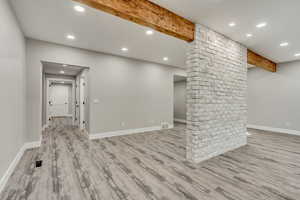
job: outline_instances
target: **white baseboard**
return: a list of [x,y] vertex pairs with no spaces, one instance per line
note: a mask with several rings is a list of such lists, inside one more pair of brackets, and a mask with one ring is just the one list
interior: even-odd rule
[[41,146],[41,141],[35,141],[37,142],[32,142],[26,143],[24,144],[24,148],[25,150],[30,149],[37,148]]
[[186,125],[186,120],[184,119],[182,119],[174,118],[174,122],[185,123]]
[[18,163],[23,155],[24,151],[25,151],[24,146],[22,146],[16,156],[11,163],[6,171],[2,177],[0,181],[0,193],[2,192],[9,178],[13,172]]
[[[153,126],[151,127],[140,128],[134,129],[130,129],[115,131],[99,133],[90,134],[89,137],[90,140],[100,139],[110,137],[126,135],[134,134],[139,133],[149,132],[153,131],[162,130],[162,127],[160,126]],[[171,126],[170,124],[168,129],[172,129],[174,127],[173,123]]]
[[20,149],[15,157],[2,177],[0,181],[0,195],[1,193],[5,187],[7,183],[7,182],[14,171],[16,167],[21,159],[24,153],[27,149],[31,149],[33,148],[40,147],[41,142],[40,141],[36,141],[36,142],[25,143]]
[[277,128],[264,126],[256,125],[248,124],[247,127],[248,128],[256,129],[261,130],[275,132],[279,133],[283,133],[287,134],[300,136],[300,131],[288,129]]

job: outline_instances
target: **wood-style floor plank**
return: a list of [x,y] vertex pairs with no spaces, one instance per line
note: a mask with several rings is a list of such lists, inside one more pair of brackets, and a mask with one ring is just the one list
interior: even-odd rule
[[[75,127],[70,126],[70,121],[62,118],[58,118],[53,121],[53,125],[43,132],[42,144],[40,148],[29,150],[25,152],[19,164],[10,178],[6,187],[0,196],[2,200],[103,200],[232,200],[300,200],[300,137],[254,130],[248,130],[252,134],[248,139],[248,145],[198,164],[188,163],[185,158],[185,126],[181,124],[176,124],[174,129],[157,131],[109,138],[91,141],[80,131]],[[43,159],[43,166],[35,169],[35,160]]]

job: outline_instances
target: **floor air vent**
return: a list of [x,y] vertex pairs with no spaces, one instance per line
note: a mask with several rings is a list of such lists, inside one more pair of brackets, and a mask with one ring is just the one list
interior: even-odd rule
[[36,161],[35,165],[37,169],[38,168],[42,166],[42,160],[38,160],[40,161]]

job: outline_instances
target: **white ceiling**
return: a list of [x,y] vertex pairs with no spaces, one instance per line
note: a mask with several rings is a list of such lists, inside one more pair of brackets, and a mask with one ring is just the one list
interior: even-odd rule
[[[296,53],[300,53],[300,28],[299,24],[300,14],[300,0],[150,0],[153,2],[173,11],[178,14],[191,20],[191,21],[205,25],[243,44],[258,53],[271,59],[276,62],[284,62],[298,59],[293,55]],[[256,28],[256,25],[261,22],[266,22],[267,26],[260,29]],[[280,47],[280,43],[289,41],[290,45],[287,47]],[[236,27],[230,27],[227,25],[232,22],[236,22]],[[252,38],[247,38],[246,35],[248,33],[254,34]]]
[[[69,0],[28,0],[24,1],[16,0],[11,0],[14,9],[20,22],[23,31],[27,37],[81,48],[139,59],[181,67],[185,67],[185,56],[188,43],[155,31],[154,35],[148,36],[144,33],[148,28],[135,24],[103,12],[84,6],[86,10],[85,14],[74,11],[73,6],[79,4]],[[238,41],[264,56],[268,57],[277,62],[282,62],[295,60],[294,54],[300,51],[300,41],[298,38],[300,34],[300,27],[298,24],[300,4],[300,0],[188,0],[184,1],[180,0],[150,0],[181,15],[195,22],[203,24]],[[260,22],[268,22],[267,26],[261,29],[257,29],[255,25]],[[66,34],[74,34],[77,38],[72,41],[66,39]],[[287,47],[279,47],[279,44],[285,40],[291,44]],[[252,33],[254,37],[246,39],[245,33]],[[237,26],[233,27],[227,26],[231,22],[235,22]],[[126,52],[120,51],[122,47],[126,47],[130,50]],[[169,57],[169,61],[162,61],[165,56]]]
[[[71,0],[11,0],[22,28],[27,37],[81,48],[129,57],[161,63],[180,67],[184,67],[185,63],[185,55],[187,43],[176,38],[157,32],[150,36],[145,35],[145,31],[150,29],[147,28],[94,9],[84,6],[86,9],[86,13],[79,13],[73,10],[74,5],[79,5]],[[66,39],[66,35],[70,33],[76,35],[76,40],[70,41]],[[121,47],[126,47],[130,50],[125,53],[121,51]],[[163,61],[163,57],[169,57],[169,61]]]
[[[62,64],[59,63],[43,62],[43,69],[45,74],[59,75],[70,76],[75,76],[79,74],[83,69],[83,67],[76,66],[72,66],[70,65],[66,66]],[[64,71],[64,74],[61,74],[60,71]]]

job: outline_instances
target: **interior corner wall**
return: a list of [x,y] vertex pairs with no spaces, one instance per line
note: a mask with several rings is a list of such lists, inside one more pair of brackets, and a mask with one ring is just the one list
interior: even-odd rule
[[[86,67],[89,67],[89,85],[88,89],[89,103],[89,128],[90,134],[102,133],[121,130],[160,126],[162,121],[173,125],[173,75],[185,75],[185,70],[159,64],[96,52],[35,40],[27,39],[26,44],[27,75],[28,79],[27,84],[28,96],[27,103],[28,111],[27,116],[28,130],[31,141],[35,141],[39,140],[41,133],[42,119],[41,115],[42,103],[42,66],[41,61],[61,63]],[[126,123],[122,127],[122,122]]]
[[248,71],[248,92],[247,96],[248,108],[248,124],[253,126],[259,126],[276,129],[284,129],[300,131],[300,125],[299,121],[300,117],[300,104],[299,106],[300,98],[300,61],[293,61],[295,62],[290,62],[278,64],[277,72],[273,73],[257,67],[251,68]]
[[186,121],[186,81],[181,81],[177,82],[174,82],[174,118],[175,120]]
[[25,120],[25,104],[26,100],[25,95],[26,95],[25,86],[26,79],[25,74],[25,41],[15,16],[7,0],[0,0],[0,22],[1,26],[0,37],[0,88],[1,92],[0,95],[0,109],[1,113],[0,117],[1,125],[0,154],[0,177],[2,177],[21,148],[26,141]]
[[195,41],[190,44],[190,48],[187,55],[187,150],[187,159],[195,162],[199,162],[224,153],[247,144],[246,128],[247,110],[246,98],[247,88],[247,52],[246,48],[234,41],[201,25],[196,25]]

